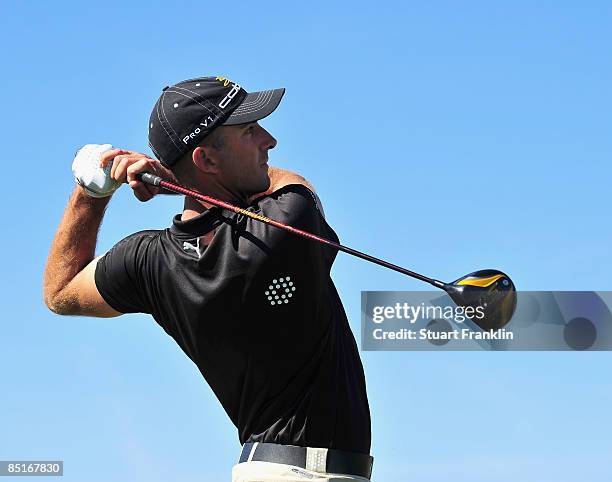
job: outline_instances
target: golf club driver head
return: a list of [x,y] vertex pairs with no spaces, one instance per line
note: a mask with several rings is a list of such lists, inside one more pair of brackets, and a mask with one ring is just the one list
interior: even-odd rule
[[478,314],[469,318],[484,330],[494,330],[503,328],[510,320],[515,310],[517,301],[516,289],[510,277],[501,271],[490,269],[485,269],[474,272],[445,285],[444,289],[458,306],[478,308],[482,307],[480,311],[484,311],[484,316],[479,319]]

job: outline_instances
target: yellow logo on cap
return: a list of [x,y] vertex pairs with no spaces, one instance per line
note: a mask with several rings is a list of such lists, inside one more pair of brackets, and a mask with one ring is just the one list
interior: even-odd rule
[[232,81],[224,77],[216,77],[215,80],[217,80],[223,83],[224,87],[227,87],[231,82]]

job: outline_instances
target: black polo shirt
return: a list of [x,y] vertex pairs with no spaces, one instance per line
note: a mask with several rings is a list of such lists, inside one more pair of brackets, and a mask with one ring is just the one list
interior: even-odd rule
[[[168,230],[138,232],[117,243],[97,264],[95,279],[98,290],[111,307],[122,313],[142,312],[151,314],[197,366],[238,429],[240,442],[262,442],[341,449],[369,454],[370,446],[370,417],[363,369],[353,335],[330,273],[337,251],[327,246],[224,209],[213,208],[183,223],[178,214]],[[334,241],[339,240],[317,208],[313,193],[301,185],[290,185],[254,202],[249,210]],[[209,245],[204,245],[200,237],[214,229],[215,233]]]

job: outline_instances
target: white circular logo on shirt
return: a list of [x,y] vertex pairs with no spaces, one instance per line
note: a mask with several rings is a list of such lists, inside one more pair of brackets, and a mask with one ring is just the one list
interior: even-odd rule
[[282,277],[273,279],[264,294],[271,306],[276,306],[286,304],[288,304],[297,288],[289,276]]

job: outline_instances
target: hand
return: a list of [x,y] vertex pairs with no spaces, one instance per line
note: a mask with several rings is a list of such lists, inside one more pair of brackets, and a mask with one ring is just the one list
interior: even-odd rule
[[136,179],[136,173],[149,172],[172,182],[176,182],[176,179],[171,171],[164,167],[158,160],[150,158],[144,154],[127,150],[116,149],[102,154],[100,161],[100,165],[103,169],[112,162],[110,173],[111,178],[122,183],[128,183],[133,190],[136,198],[143,202],[148,201],[161,192],[166,192],[161,188],[149,185]]
[[100,162],[101,156],[114,150],[110,144],[87,144],[77,151],[72,166],[72,170],[76,181],[87,195],[94,198],[103,198],[111,196],[113,193],[121,184],[110,177],[110,173],[100,167]]

